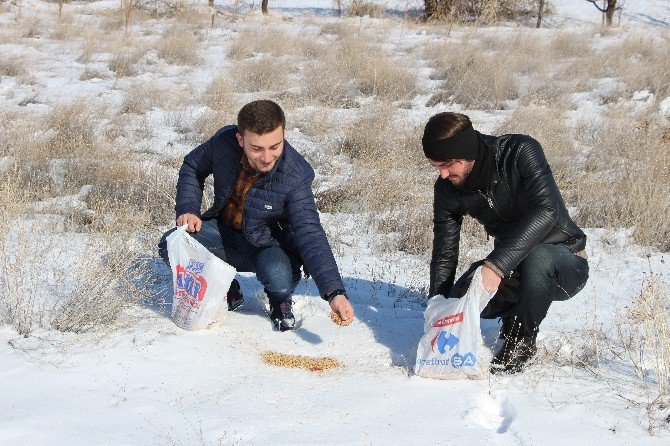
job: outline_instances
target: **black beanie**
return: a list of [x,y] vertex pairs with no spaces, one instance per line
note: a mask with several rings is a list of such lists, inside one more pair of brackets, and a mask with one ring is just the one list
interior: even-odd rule
[[429,141],[422,139],[422,143],[425,156],[430,159],[436,161],[444,161],[452,159],[460,159],[473,160],[477,159],[479,144],[477,133],[471,125],[449,138],[439,140]]

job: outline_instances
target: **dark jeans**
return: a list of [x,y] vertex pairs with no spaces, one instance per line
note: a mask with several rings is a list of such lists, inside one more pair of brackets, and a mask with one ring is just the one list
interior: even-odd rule
[[[553,301],[566,300],[576,295],[585,285],[589,274],[589,268],[587,260],[572,253],[563,245],[540,244],[536,246],[509,277],[503,279],[498,290],[481,314],[481,318],[490,319],[501,317],[516,317],[515,321],[519,336],[535,336]],[[449,297],[461,297],[465,294],[475,270],[484,262],[475,262],[456,282]]]
[[[278,304],[287,300],[293,293],[301,277],[301,261],[298,256],[277,246],[265,247],[258,248],[250,244],[241,231],[236,230],[221,223],[217,219],[203,220],[200,231],[189,234],[215,255],[237,269],[238,272],[253,272],[264,286],[269,299],[272,304]],[[160,256],[169,266],[166,237],[177,228],[167,231],[162,237],[158,246]]]

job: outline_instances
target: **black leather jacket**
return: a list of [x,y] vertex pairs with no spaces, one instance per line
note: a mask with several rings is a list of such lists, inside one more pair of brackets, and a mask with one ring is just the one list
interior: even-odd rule
[[487,188],[476,192],[460,190],[449,181],[439,178],[435,184],[434,207],[434,238],[430,272],[430,296],[438,294],[448,295],[453,285],[458,258],[461,223],[464,215],[470,215],[483,225],[487,233],[494,238],[494,250],[485,258],[508,276],[537,244],[541,243],[566,245],[571,252],[578,252],[585,248],[586,236],[569,216],[540,144],[530,136],[514,134],[497,137],[482,135],[485,145],[494,151],[495,161],[495,171]]

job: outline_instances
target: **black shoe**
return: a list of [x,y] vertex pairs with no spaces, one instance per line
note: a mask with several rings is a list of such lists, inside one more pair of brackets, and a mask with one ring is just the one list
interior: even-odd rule
[[241,291],[239,282],[235,279],[233,279],[226,297],[227,297],[228,309],[229,311],[233,311],[238,308],[244,303],[244,299]]
[[292,312],[292,300],[290,296],[286,301],[277,304],[270,302],[270,318],[276,329],[283,332],[284,331],[294,330],[296,327],[295,318]]
[[507,336],[502,347],[491,361],[491,366],[490,370],[492,374],[501,373],[514,374],[522,371],[528,363],[537,353],[536,340],[534,336],[523,336],[519,337]]

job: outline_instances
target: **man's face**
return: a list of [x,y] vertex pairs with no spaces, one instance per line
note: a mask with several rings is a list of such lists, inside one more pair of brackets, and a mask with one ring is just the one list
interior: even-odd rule
[[281,126],[271,132],[260,135],[246,130],[243,134],[237,133],[238,144],[242,147],[251,167],[256,171],[260,173],[267,173],[271,171],[275,164],[278,158],[282,155],[284,146],[284,128]]
[[429,163],[438,169],[441,178],[446,179],[456,186],[462,186],[470,173],[471,172],[475,162],[474,160],[456,159],[441,161],[436,161],[429,159]]

